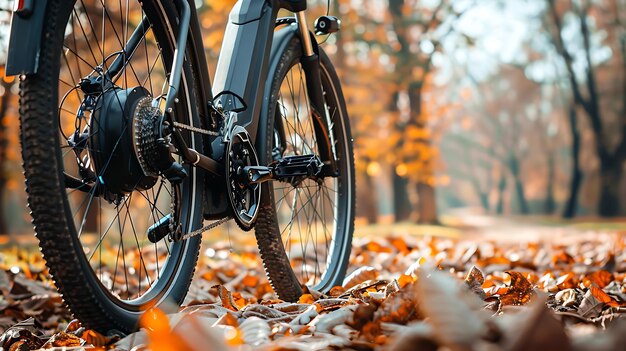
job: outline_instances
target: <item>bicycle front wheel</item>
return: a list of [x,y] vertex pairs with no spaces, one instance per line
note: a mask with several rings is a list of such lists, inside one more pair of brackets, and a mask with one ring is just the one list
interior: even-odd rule
[[[277,181],[264,184],[262,202],[256,227],[256,237],[265,268],[274,289],[281,299],[294,302],[301,296],[303,285],[325,293],[336,285],[340,285],[345,275],[350,255],[354,221],[355,178],[351,135],[347,112],[339,80],[329,58],[320,47],[321,79],[326,111],[330,120],[328,145],[334,145],[333,149],[338,166],[338,176],[319,179],[305,179],[301,182]],[[305,74],[299,60],[303,57],[300,38],[294,38],[284,51],[277,66],[268,74],[273,86],[266,99],[269,103],[267,129],[258,142],[266,151],[264,156],[268,162],[277,161],[287,156],[302,155],[320,155],[308,99]]]
[[[190,284],[199,250],[200,237],[181,242],[169,242],[167,238],[153,244],[146,235],[153,229],[186,232],[200,227],[203,186],[202,174],[186,166],[187,177],[181,183],[171,182],[161,174],[145,168],[157,148],[154,124],[161,108],[176,45],[178,13],[171,1],[63,0],[47,2],[43,39],[37,74],[28,76],[21,82],[20,107],[22,151],[29,204],[41,249],[56,285],[73,314],[88,326],[104,333],[113,330],[129,332],[136,328],[138,319],[147,308],[181,303]],[[179,122],[202,128],[194,95],[193,67],[186,60],[174,115]],[[190,146],[202,151],[202,137],[186,132],[183,136]]]

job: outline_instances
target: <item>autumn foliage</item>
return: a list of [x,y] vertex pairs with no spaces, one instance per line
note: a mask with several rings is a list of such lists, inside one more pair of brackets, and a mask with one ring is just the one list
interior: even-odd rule
[[[572,238],[537,242],[469,240],[391,235],[383,239],[356,238],[350,273],[342,285],[334,288],[326,295],[308,289],[296,304],[277,300],[261,269],[254,249],[245,247],[233,251],[232,246],[218,244],[206,250],[185,305],[176,312],[167,314],[157,308],[145,311],[140,323],[142,330],[130,335],[101,335],[71,320],[36,254],[16,251],[4,253],[6,264],[0,272],[0,283],[2,290],[2,321],[5,331],[0,341],[6,350],[28,350],[43,347],[79,346],[84,349],[113,348],[120,350],[220,350],[252,347],[270,350],[347,349],[366,350],[382,347],[395,350],[447,348],[463,350],[491,348],[508,350],[547,349],[595,350],[598,345],[618,345],[623,342],[624,314],[626,307],[626,274],[625,237],[619,233],[574,234]],[[11,260],[11,255],[21,255],[22,261]]]

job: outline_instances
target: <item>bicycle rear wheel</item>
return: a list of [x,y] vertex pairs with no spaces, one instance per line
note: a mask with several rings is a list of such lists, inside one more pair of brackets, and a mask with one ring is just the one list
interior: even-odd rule
[[[149,307],[181,303],[189,287],[199,252],[200,236],[180,243],[165,239],[153,244],[147,237],[148,229],[157,227],[168,232],[193,230],[202,225],[203,176],[193,168],[186,167],[187,176],[182,183],[173,183],[157,172],[146,170],[146,159],[152,156],[156,146],[154,125],[159,113],[155,107],[162,104],[175,47],[178,13],[171,1],[65,0],[48,1],[38,73],[24,78],[20,86],[21,139],[28,200],[41,249],[56,285],[73,314],[88,326],[104,333],[115,330],[126,333],[136,328],[139,315]],[[202,128],[194,96],[193,67],[186,61],[174,115],[179,122]],[[140,33],[139,44],[132,52],[125,50],[136,28],[145,25],[145,33]],[[183,136],[191,147],[202,151],[201,136],[185,132]]]
[[[339,80],[329,58],[320,47],[321,82],[330,123],[328,127],[330,133],[329,144],[334,146],[335,158],[338,164],[338,176],[319,179],[306,179],[301,182],[269,182],[264,185],[262,202],[256,227],[257,240],[266,271],[274,289],[282,300],[295,301],[301,296],[303,284],[318,291],[326,292],[336,285],[340,285],[345,275],[349,260],[354,224],[354,200],[355,192],[354,163],[349,122],[346,108]],[[265,147],[267,162],[277,161],[286,156],[319,154],[306,88],[305,75],[300,62],[303,55],[300,40],[296,37],[285,49],[279,63],[269,74],[273,86],[269,94],[268,127],[259,143]]]

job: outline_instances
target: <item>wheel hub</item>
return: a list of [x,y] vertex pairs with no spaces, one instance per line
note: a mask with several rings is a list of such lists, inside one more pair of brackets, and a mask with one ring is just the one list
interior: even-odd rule
[[150,165],[155,157],[156,141],[158,137],[157,126],[161,116],[159,110],[151,105],[152,100],[147,90],[141,87],[124,90],[119,88],[112,88],[100,96],[91,118],[89,128],[89,155],[98,178],[99,185],[104,187],[104,193],[110,199],[127,194],[135,190],[148,190],[156,184],[158,174]]

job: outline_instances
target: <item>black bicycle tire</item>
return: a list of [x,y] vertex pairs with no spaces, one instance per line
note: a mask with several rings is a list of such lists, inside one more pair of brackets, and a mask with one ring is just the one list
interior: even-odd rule
[[[264,184],[262,192],[262,199],[255,231],[257,242],[266,273],[274,290],[280,298],[286,301],[297,301],[302,294],[303,283],[298,280],[289,262],[280,233],[271,184]],[[352,208],[346,220],[347,226],[340,241],[343,246],[339,251],[335,251],[337,258],[329,260],[334,264],[328,268],[333,271],[331,277],[317,290],[326,293],[335,285],[341,285],[348,266],[354,225],[354,211],[355,191],[354,162],[350,129],[346,106],[338,76],[328,56],[320,47],[319,54],[322,74],[329,80],[336,94],[341,111],[341,115],[345,149],[348,159],[347,165],[352,176],[348,179],[350,191],[348,202]],[[277,65],[270,71],[268,76],[272,81],[271,88],[266,99],[269,108],[267,126],[274,126],[275,109],[277,98],[283,79],[292,66],[300,61],[302,54],[302,46],[298,37],[294,37],[290,43],[286,46]],[[268,153],[262,158],[271,159],[271,154],[274,132],[273,127],[260,132],[258,144],[264,145]]]
[[[23,165],[29,204],[34,226],[41,250],[56,287],[61,293],[65,303],[73,314],[87,326],[103,333],[128,333],[136,329],[141,312],[148,307],[182,303],[192,279],[199,253],[201,237],[192,238],[180,244],[181,251],[172,274],[168,277],[167,288],[157,293],[155,299],[144,304],[131,311],[123,308],[95,284],[96,278],[84,255],[76,254],[81,248],[80,243],[73,233],[74,225],[67,217],[67,201],[63,179],[63,162],[59,149],[52,158],[49,145],[59,145],[57,108],[59,67],[62,45],[63,31],[74,3],[70,0],[47,2],[39,67],[36,74],[25,76],[20,83],[20,118]],[[171,2],[144,1],[144,7],[152,5],[155,10],[159,4],[160,13],[176,26],[177,11]],[[201,225],[201,198],[189,214],[191,230]],[[192,91],[187,94],[195,123],[200,123],[196,105],[193,86],[189,86]],[[198,194],[203,194],[203,176],[199,171],[194,186]],[[189,64],[185,63],[184,76],[195,77]],[[202,147],[202,137],[194,136],[196,144]],[[58,193],[50,189],[59,189]]]

